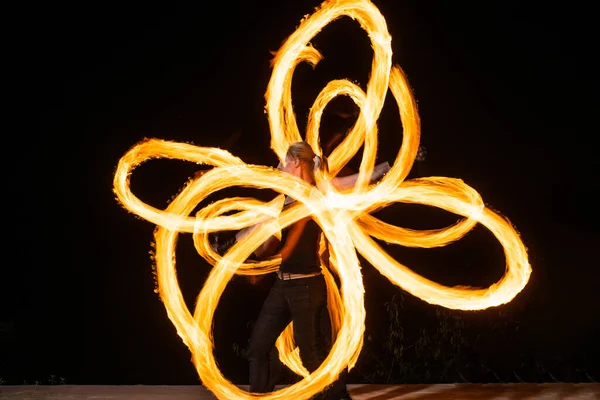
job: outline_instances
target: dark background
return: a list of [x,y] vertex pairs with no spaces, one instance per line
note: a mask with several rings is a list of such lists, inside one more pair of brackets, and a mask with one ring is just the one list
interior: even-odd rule
[[[61,382],[76,384],[194,384],[199,381],[187,350],[176,333],[155,291],[150,253],[154,226],[121,209],[112,192],[112,177],[120,156],[143,138],[151,137],[225,148],[249,163],[274,164],[263,98],[269,78],[271,54],[319,2],[302,0],[291,3],[266,0],[243,3],[128,5],[94,2],[35,5],[10,13],[6,83],[8,120],[17,122],[5,132],[6,234],[12,238],[6,245],[3,272],[0,378],[6,383]],[[522,5],[518,2],[461,5],[454,2],[376,1],[393,37],[394,61],[405,70],[419,103],[426,160],[417,164],[410,177],[437,175],[461,178],[480,192],[488,205],[511,219],[528,247],[533,271],[530,283],[509,305],[477,312],[441,311],[463,323],[471,365],[453,366],[456,373],[445,376],[413,374],[413,381],[467,380],[584,381],[600,378],[598,261],[597,162],[596,156],[597,110],[596,40],[591,9],[568,3]],[[421,274],[447,285],[490,285],[502,276],[505,261],[500,246],[486,230],[477,228],[460,242],[437,250],[388,249],[396,258]],[[325,57],[315,70],[300,65],[294,78],[294,105],[301,122],[317,93],[332,78],[348,78],[366,84],[372,54],[366,34],[351,19],[342,19],[325,28],[313,42]],[[216,353],[225,375],[236,382],[246,382],[247,362],[233,347],[245,347],[251,323],[271,282],[269,277],[255,283],[236,277],[224,294],[215,321]],[[359,381],[368,375],[377,342],[385,340],[389,327],[385,302],[402,293],[368,265],[364,265],[368,340],[352,380]],[[149,204],[163,208],[199,166],[159,159],[142,165],[132,176],[133,193]],[[440,310],[406,294],[400,314],[407,346],[438,327]],[[190,235],[183,235],[178,248],[178,269],[182,290],[192,308],[209,266],[195,253]],[[438,210],[399,204],[380,212],[384,220],[419,229],[450,225],[456,218]],[[379,123],[381,143],[377,161],[393,160],[401,141],[401,125],[390,93]],[[323,123],[330,131],[343,125],[332,113]],[[416,354],[403,360],[406,365],[417,365],[424,359]]]

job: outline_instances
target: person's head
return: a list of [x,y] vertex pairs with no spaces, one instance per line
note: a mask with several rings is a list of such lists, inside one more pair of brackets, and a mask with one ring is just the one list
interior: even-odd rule
[[279,165],[281,170],[296,176],[308,182],[314,182],[314,171],[318,169],[326,170],[326,162],[316,155],[310,145],[305,142],[297,142],[290,145],[286,154],[285,165]]

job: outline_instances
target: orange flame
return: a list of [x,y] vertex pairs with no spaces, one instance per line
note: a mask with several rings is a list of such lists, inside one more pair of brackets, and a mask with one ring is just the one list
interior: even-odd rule
[[[329,101],[340,95],[350,96],[361,111],[355,126],[330,156],[330,172],[316,175],[316,188],[290,175],[269,167],[245,164],[227,151],[153,139],[136,144],[120,159],[114,179],[114,190],[120,203],[129,211],[157,225],[155,233],[158,288],[169,317],[193,356],[193,361],[202,382],[220,399],[271,399],[308,398],[329,385],[345,367],[353,367],[362,346],[365,319],[364,288],[356,250],[393,283],[427,302],[454,309],[474,310],[497,306],[511,301],[527,284],[531,271],[525,247],[513,227],[504,219],[487,208],[476,191],[457,178],[434,177],[405,181],[417,154],[420,135],[420,121],[415,101],[402,70],[392,64],[391,40],[384,17],[369,0],[327,0],[314,14],[305,19],[277,53],[273,63],[273,72],[266,94],[267,110],[272,138],[271,147],[282,161],[290,143],[301,140],[291,101],[291,80],[296,66],[301,62],[318,63],[323,56],[307,43],[324,27],[337,18],[348,16],[357,21],[370,37],[374,53],[371,75],[366,92],[347,80],[331,81],[319,94],[309,114],[306,138],[317,154],[322,155],[318,134],[321,115]],[[221,293],[234,274],[258,275],[275,271],[280,263],[278,259],[255,262],[246,260],[260,244],[294,222],[309,215],[317,221],[329,243],[330,267],[339,278],[341,287],[339,292],[332,276],[326,272],[330,313],[337,337],[325,362],[311,374],[303,367],[289,325],[276,343],[283,361],[304,380],[269,394],[248,393],[228,381],[219,370],[213,354],[212,321]],[[504,246],[507,268],[503,277],[489,288],[446,287],[418,275],[386,254],[371,237],[406,246],[427,248],[446,245],[462,237],[478,223],[486,226]],[[163,212],[139,200],[130,190],[129,176],[137,166],[151,158],[170,158],[214,166],[212,170],[191,180]],[[178,285],[174,257],[179,232],[192,233],[197,252],[214,266],[198,297],[193,315],[187,308]],[[377,122],[389,87],[396,100],[403,126],[402,144],[392,168],[380,182],[370,186],[368,179],[374,168],[377,144]],[[418,231],[392,226],[369,214],[394,202],[421,204],[438,207],[464,217],[459,223],[445,229]],[[267,204],[250,198],[230,198],[211,203],[191,218],[193,208],[211,193],[232,186],[273,189],[282,194]],[[252,233],[236,243],[222,258],[210,248],[208,234],[216,231],[241,229],[262,222]],[[357,185],[346,192],[337,191],[329,182],[365,143]],[[281,212],[285,194],[297,200],[294,206]]]

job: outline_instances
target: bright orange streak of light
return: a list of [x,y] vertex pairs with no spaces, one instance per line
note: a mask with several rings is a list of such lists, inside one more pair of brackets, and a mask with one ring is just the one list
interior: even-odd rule
[[[435,177],[405,181],[416,156],[420,137],[420,122],[416,104],[406,79],[400,68],[391,64],[391,40],[384,18],[369,0],[327,0],[313,15],[305,19],[279,50],[273,62],[273,73],[266,93],[267,109],[272,137],[271,146],[282,161],[289,144],[301,140],[291,101],[291,80],[296,66],[301,62],[318,63],[323,56],[307,43],[325,26],[339,17],[348,16],[357,21],[370,37],[374,53],[371,76],[365,92],[355,84],[345,80],[332,81],[319,94],[309,114],[306,138],[318,155],[322,153],[319,142],[319,124],[323,110],[335,96],[350,96],[361,109],[357,122],[347,137],[331,154],[329,175],[316,175],[316,188],[292,176],[271,168],[246,164],[226,151],[158,140],[147,140],[134,146],[120,160],[114,179],[114,189],[118,199],[126,209],[158,226],[155,232],[157,277],[160,296],[179,335],[192,352],[194,364],[203,383],[220,399],[297,399],[308,398],[332,382],[345,367],[354,365],[362,346],[365,316],[362,277],[355,249],[395,284],[427,302],[454,309],[473,310],[497,306],[512,300],[527,284],[531,271],[525,247],[516,232],[508,222],[487,208],[476,191],[457,178]],[[330,312],[337,338],[325,362],[310,375],[302,365],[289,326],[277,341],[280,357],[289,367],[305,379],[286,388],[264,395],[245,392],[228,381],[219,370],[213,355],[212,321],[221,293],[234,274],[263,274],[277,270],[279,259],[253,262],[247,260],[254,250],[270,236],[279,234],[284,228],[309,214],[319,223],[329,243],[330,268],[340,278],[341,291],[325,268]],[[483,224],[495,235],[504,248],[507,266],[505,274],[498,282],[485,289],[466,287],[446,287],[419,276],[387,255],[370,237],[406,246],[427,248],[446,245],[461,238],[477,223]],[[152,158],[171,158],[214,166],[212,170],[190,181],[164,211],[149,206],[132,194],[129,184],[130,173],[140,164]],[[192,233],[197,252],[214,266],[198,297],[193,316],[187,308],[178,285],[174,257],[179,232]],[[396,101],[403,126],[402,146],[391,169],[378,184],[367,184],[376,159],[377,122],[389,87]],[[455,225],[440,230],[418,231],[392,226],[369,214],[395,202],[413,203],[433,206],[466,217]],[[272,189],[282,194],[269,203],[247,198],[222,199],[203,208],[195,217],[189,217],[195,207],[211,193],[232,186]],[[208,234],[216,231],[241,229],[262,222],[252,233],[236,243],[222,258],[209,247]],[[341,193],[329,181],[365,144],[358,183],[352,190]],[[281,212],[284,194],[296,199],[296,204]]]

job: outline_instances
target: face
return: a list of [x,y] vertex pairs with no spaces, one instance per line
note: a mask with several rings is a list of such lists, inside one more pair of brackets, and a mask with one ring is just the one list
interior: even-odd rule
[[285,165],[279,164],[278,169],[279,169],[284,172],[291,174],[297,177],[301,177],[302,176],[301,171],[302,171],[301,166],[301,161],[293,157],[287,157],[286,160]]

